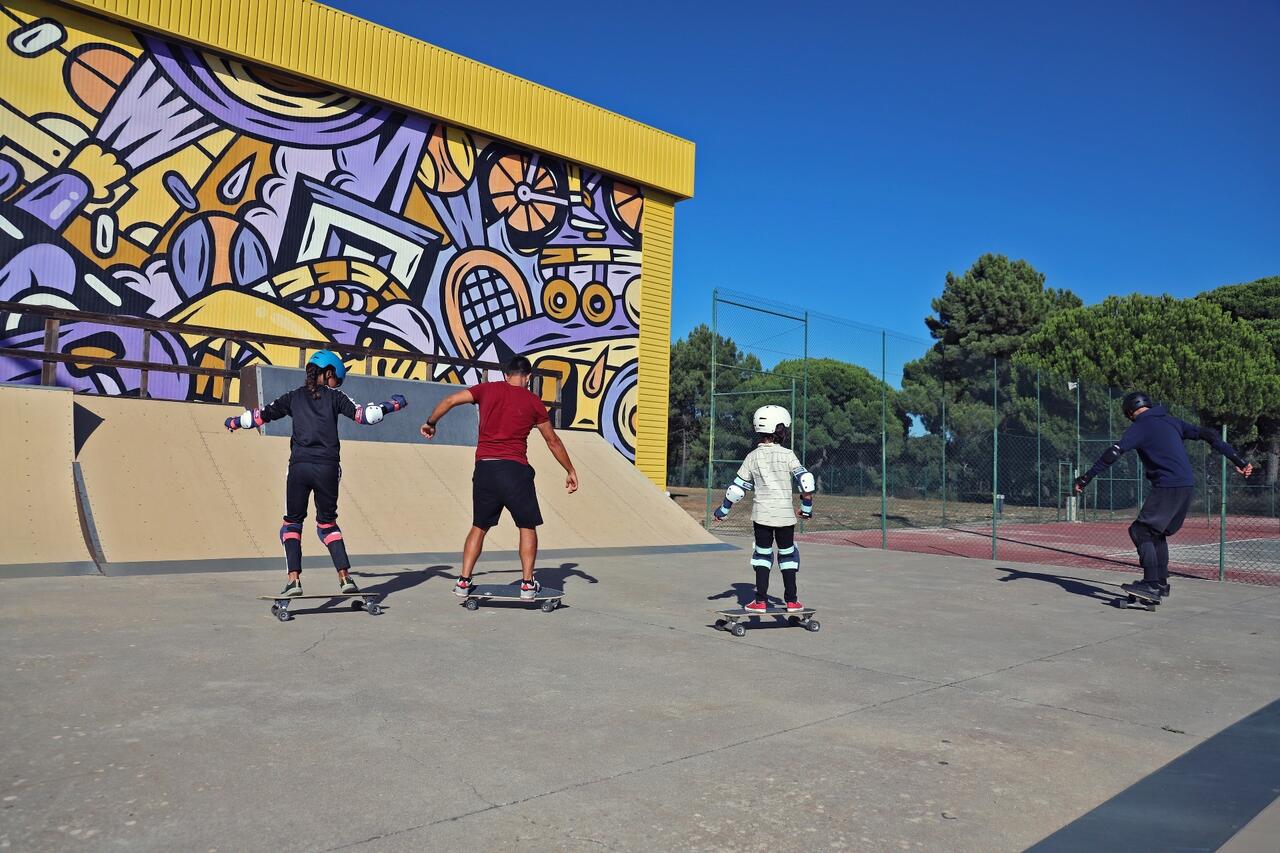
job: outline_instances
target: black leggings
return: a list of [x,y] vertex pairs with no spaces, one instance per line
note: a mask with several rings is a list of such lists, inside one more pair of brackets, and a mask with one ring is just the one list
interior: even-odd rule
[[350,565],[341,531],[337,524],[337,503],[341,470],[336,462],[290,462],[286,484],[286,510],[280,534],[286,557],[287,569],[290,573],[301,572],[301,541],[302,523],[307,517],[308,504],[313,493],[316,507],[316,533],[331,555],[335,569],[346,570]]
[[[753,555],[753,564],[756,580],[755,601],[766,601],[773,558],[773,548],[775,541],[780,552],[779,563],[781,568],[783,561],[781,552],[792,550],[792,555],[787,564],[794,562],[797,568],[784,568],[781,572],[783,577],[785,601],[793,602],[798,600],[797,584],[798,554],[795,550],[794,537],[794,526],[772,527],[753,523],[756,550]],[[763,566],[766,553],[768,564]]]

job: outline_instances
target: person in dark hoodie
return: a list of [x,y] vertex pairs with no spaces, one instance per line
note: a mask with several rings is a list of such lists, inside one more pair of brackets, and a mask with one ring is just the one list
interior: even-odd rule
[[1143,463],[1146,476],[1153,488],[1129,529],[1143,572],[1143,581],[1121,585],[1125,591],[1156,603],[1169,596],[1168,568],[1169,556],[1167,539],[1181,528],[1194,495],[1194,473],[1183,440],[1199,439],[1208,442],[1215,451],[1228,458],[1243,477],[1251,476],[1253,468],[1212,429],[1187,423],[1169,414],[1165,406],[1155,404],[1145,392],[1135,391],[1127,394],[1122,401],[1123,413],[1132,423],[1117,443],[1108,448],[1088,470],[1074,480],[1074,491],[1078,496],[1095,477],[1130,450],[1136,450]]

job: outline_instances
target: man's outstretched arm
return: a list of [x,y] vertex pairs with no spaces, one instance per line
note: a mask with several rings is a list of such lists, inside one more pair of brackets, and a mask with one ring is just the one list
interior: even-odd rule
[[1184,439],[1201,439],[1209,444],[1214,450],[1231,461],[1238,473],[1248,478],[1252,473],[1252,465],[1246,462],[1233,447],[1223,440],[1217,431],[1205,426],[1197,426],[1184,422],[1180,422]]
[[436,406],[427,420],[420,428],[420,433],[425,438],[430,439],[435,435],[437,422],[449,411],[456,406],[475,403],[474,398],[470,390],[463,390],[445,398]]
[[536,426],[542,435],[551,453],[566,471],[566,491],[571,494],[578,489],[578,481],[576,473],[566,448],[549,421],[543,421]]

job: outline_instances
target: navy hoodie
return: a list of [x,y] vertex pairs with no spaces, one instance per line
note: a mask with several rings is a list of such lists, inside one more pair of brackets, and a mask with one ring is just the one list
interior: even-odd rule
[[1239,454],[1212,429],[1192,425],[1169,414],[1165,406],[1157,405],[1139,414],[1117,443],[1099,458],[1087,472],[1086,477],[1091,480],[1127,451],[1136,450],[1142,461],[1147,479],[1156,487],[1189,487],[1195,484],[1194,474],[1189,457],[1183,444],[1183,440],[1198,439],[1209,442],[1216,451],[1229,459],[1239,468],[1246,464]]

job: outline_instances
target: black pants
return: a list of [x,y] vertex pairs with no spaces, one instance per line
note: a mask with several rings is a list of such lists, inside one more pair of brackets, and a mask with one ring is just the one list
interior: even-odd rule
[[343,570],[350,568],[342,533],[336,522],[341,469],[337,462],[290,462],[286,483],[286,510],[280,536],[285,551],[288,572],[301,572],[301,539],[302,523],[306,520],[310,499],[313,494],[316,508],[316,534],[329,551],[336,569]]
[[798,601],[797,592],[798,551],[794,543],[794,526],[774,527],[753,523],[755,548],[752,561],[756,579],[755,601],[766,601],[773,558],[773,547],[776,541],[779,551],[779,564],[783,578],[785,601],[790,602]]
[[1167,584],[1169,556],[1167,538],[1177,532],[1183,524],[1194,494],[1194,487],[1153,487],[1150,495],[1146,498],[1137,518],[1130,526],[1129,531],[1131,539],[1136,547],[1145,582],[1152,584]]

